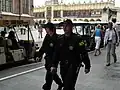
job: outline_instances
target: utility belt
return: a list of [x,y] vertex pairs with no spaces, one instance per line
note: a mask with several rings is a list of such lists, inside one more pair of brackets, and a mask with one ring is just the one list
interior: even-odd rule
[[[63,65],[72,65],[70,64],[77,66],[75,65],[82,67],[83,67],[85,66],[81,63],[73,62],[68,61],[70,60],[62,60],[60,64]],[[79,65],[77,65],[77,64],[78,64]]]
[[70,64],[69,60],[63,60],[62,59],[61,64]]

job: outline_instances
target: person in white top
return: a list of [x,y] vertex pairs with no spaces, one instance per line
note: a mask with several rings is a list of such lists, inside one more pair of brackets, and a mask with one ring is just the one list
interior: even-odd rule
[[108,23],[108,28],[105,33],[104,42],[104,46],[107,46],[107,62],[106,66],[110,66],[110,52],[111,52],[114,59],[114,63],[116,63],[117,59],[116,55],[115,51],[116,53],[115,49],[116,51],[116,44],[118,47],[119,43],[119,38],[118,33],[113,27],[113,23],[111,22]]

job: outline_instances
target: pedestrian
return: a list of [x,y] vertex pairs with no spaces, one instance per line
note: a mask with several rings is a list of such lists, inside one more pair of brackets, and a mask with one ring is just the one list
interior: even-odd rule
[[[120,36],[120,27],[117,25],[116,20],[117,22],[116,18],[112,18],[113,28],[118,32],[119,38]],[[119,39],[119,41],[120,41],[120,40]]]
[[51,87],[53,80],[58,84],[58,89],[56,90],[61,90],[63,85],[61,80],[57,74],[58,73],[53,73],[55,74],[51,73],[52,60],[53,54],[57,40],[57,39],[59,35],[56,34],[56,29],[54,25],[55,24],[50,23],[46,23],[48,24],[44,24],[46,25],[42,27],[45,28],[47,34],[46,35],[43,42],[42,46],[39,51],[39,56],[41,59],[44,53],[46,54],[45,59],[45,69],[47,70],[45,79],[46,81],[46,82],[43,86],[42,88],[45,90],[51,90]]
[[114,63],[118,62],[117,61],[116,52],[116,46],[120,45],[119,44],[119,38],[118,33],[113,27],[113,23],[111,22],[108,23],[108,28],[105,33],[104,42],[104,46],[107,46],[107,62],[106,66],[110,66],[110,58],[111,54],[110,56],[111,53],[114,59]]
[[84,62],[85,66],[85,73],[89,73],[90,69],[90,59],[89,59],[87,51],[86,51],[84,42],[83,42],[81,37],[78,35],[73,33],[73,24],[71,20],[68,19],[62,23],[64,32],[64,34],[60,36],[60,38],[58,40],[55,51],[53,58],[53,65],[52,63],[51,71],[53,72],[57,71],[57,67],[59,62],[60,62],[60,72],[63,82],[64,87],[63,90],[75,90],[75,86],[79,70],[81,66],[81,63]]
[[39,34],[38,38],[43,38],[42,35],[43,30],[42,26],[38,26],[38,30]]
[[101,25],[99,23],[96,28],[94,33],[95,35],[95,45],[96,43],[95,48],[94,56],[97,56],[97,52],[99,52],[98,56],[99,55],[101,54],[100,48],[101,40],[103,36],[102,35]]
[[23,28],[20,28],[21,34],[22,36],[23,34]]
[[5,31],[1,31],[0,42],[0,46],[3,47],[4,47],[4,51],[6,58],[6,62],[11,61],[13,61],[14,60],[12,54],[9,49],[8,44],[6,37],[5,38],[6,32]]
[[106,30],[104,26],[102,26],[101,29],[101,38],[100,49],[102,47],[103,49],[104,45],[104,41],[105,31]]
[[6,46],[5,41],[6,43],[5,39],[6,41],[5,37],[6,33],[5,31],[1,31],[0,40],[0,46]]

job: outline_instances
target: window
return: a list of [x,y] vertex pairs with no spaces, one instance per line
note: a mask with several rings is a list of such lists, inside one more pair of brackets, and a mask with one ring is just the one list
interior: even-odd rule
[[62,17],[60,15],[60,11],[56,10],[58,11],[54,11],[54,18]]
[[5,12],[12,12],[12,0],[0,0],[2,5],[1,9],[2,8],[1,10]]
[[6,11],[6,8],[5,5],[6,7],[5,3],[6,5],[5,1],[7,0],[2,0],[2,11]]
[[15,14],[19,14],[20,12],[20,5],[19,0],[14,0],[14,12]]
[[47,18],[50,18],[51,17],[52,7],[47,7]]
[[12,0],[6,0],[6,12],[12,12]]
[[23,14],[28,14],[29,12],[29,0],[22,0],[23,4],[22,2]]

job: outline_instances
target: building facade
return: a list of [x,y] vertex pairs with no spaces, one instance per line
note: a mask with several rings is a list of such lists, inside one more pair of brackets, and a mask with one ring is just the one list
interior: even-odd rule
[[[108,0],[105,2],[103,2],[103,0],[100,1],[102,2],[97,2],[97,1],[93,3],[90,1],[89,3],[83,2],[85,3],[80,3],[74,4],[76,3],[70,4],[63,4],[62,2],[60,3],[53,3],[40,7],[35,7],[34,10],[34,20],[40,21],[39,20],[43,21],[42,20],[46,21],[50,20],[51,21],[62,21],[66,19],[67,18],[69,18],[74,21],[99,21],[103,20],[103,16],[105,15],[104,13],[108,13],[107,10],[110,9],[109,11],[112,10],[114,10],[114,13],[111,15],[115,17],[117,16],[116,10],[117,10],[115,7],[115,0]],[[58,1],[56,0],[51,0],[56,2]],[[105,11],[105,9],[107,9],[106,12]],[[104,21],[106,21],[105,19]]]
[[33,0],[0,0],[0,18],[1,22],[3,20],[9,20],[7,21],[14,20],[18,20],[29,21],[27,20],[32,21],[33,19]]

